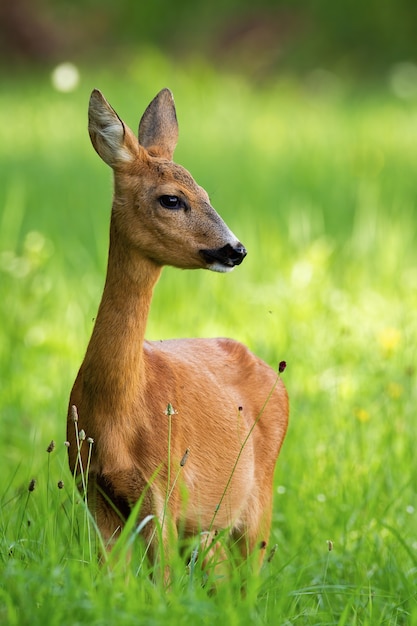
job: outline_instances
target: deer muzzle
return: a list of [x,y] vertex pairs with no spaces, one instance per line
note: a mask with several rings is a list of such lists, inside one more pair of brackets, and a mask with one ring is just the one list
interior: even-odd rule
[[221,272],[226,272],[241,264],[247,253],[245,247],[239,242],[233,246],[229,244],[217,249],[201,250],[199,252],[202,257],[207,264],[208,269]]

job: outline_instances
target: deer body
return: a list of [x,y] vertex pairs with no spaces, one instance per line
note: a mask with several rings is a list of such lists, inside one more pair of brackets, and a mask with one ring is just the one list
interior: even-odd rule
[[[110,229],[109,257],[105,287],[90,342],[71,394],[68,418],[69,461],[72,472],[77,470],[77,450],[71,406],[77,407],[79,425],[94,442],[89,475],[89,500],[105,542],[110,545],[136,502],[144,493],[140,519],[152,514],[161,520],[165,517],[166,493],[173,487],[168,502],[170,526],[186,535],[227,528],[242,545],[243,555],[268,541],[272,507],[272,486],[275,463],[287,428],[288,406],[286,391],[276,373],[241,344],[228,339],[188,339],[148,342],[144,338],[153,290],[166,263],[181,268],[203,268],[227,272],[243,260],[246,251],[211,206],[207,195],[184,168],[171,162],[177,138],[177,124],[172,95],[164,89],[150,104],[141,120],[138,141],[98,91],[92,92],[89,111],[89,132],[96,151],[114,169],[115,187]],[[188,458],[181,471],[181,485],[174,485],[174,477],[187,450]],[[87,447],[80,449],[84,468],[87,462]],[[147,525],[143,533],[151,539],[152,525]],[[172,415],[167,415],[167,406],[172,407]]]

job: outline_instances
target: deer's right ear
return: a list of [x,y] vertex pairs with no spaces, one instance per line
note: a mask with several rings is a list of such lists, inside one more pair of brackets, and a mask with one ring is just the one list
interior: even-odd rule
[[92,144],[99,155],[107,164],[113,168],[123,163],[127,163],[133,160],[139,148],[136,140],[137,147],[131,140],[132,133],[125,125],[114,110],[106,100],[100,90],[94,89],[90,97],[88,114],[89,122],[88,128]]

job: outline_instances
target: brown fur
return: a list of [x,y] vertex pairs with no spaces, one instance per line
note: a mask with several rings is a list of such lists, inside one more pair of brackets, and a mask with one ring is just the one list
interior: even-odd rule
[[[73,472],[76,465],[76,445],[71,407],[77,406],[80,427],[94,440],[89,479],[89,502],[105,542],[111,546],[132,507],[145,491],[140,520],[151,514],[162,520],[168,476],[173,480],[185,451],[189,449],[188,459],[181,471],[181,483],[187,493],[186,501],[181,500],[179,487],[174,489],[168,503],[168,516],[172,529],[180,529],[185,535],[228,528],[232,536],[240,542],[243,555],[266,545],[270,530],[274,468],[287,427],[288,411],[287,395],[278,374],[241,344],[228,339],[190,339],[149,342],[145,340],[145,330],[153,289],[165,264],[183,268],[231,269],[232,263],[211,264],[200,254],[200,250],[244,249],[211,206],[206,192],[196,184],[189,173],[171,160],[178,134],[172,94],[164,89],[148,107],[141,121],[138,141],[97,90],[92,93],[89,111],[89,129],[92,142],[98,153],[114,169],[115,189],[111,219],[109,256],[106,282],[90,343],[72,390],[68,418],[69,462]],[[182,209],[170,210],[161,206],[160,196],[177,196],[185,203]],[[175,411],[171,418],[171,449],[168,453],[168,402]],[[145,538],[151,539],[151,527],[144,528]],[[85,468],[87,447],[83,445],[82,454]],[[256,420],[255,426],[243,449],[243,445]],[[260,562],[265,550],[259,549]],[[171,458],[170,473],[166,465]]]

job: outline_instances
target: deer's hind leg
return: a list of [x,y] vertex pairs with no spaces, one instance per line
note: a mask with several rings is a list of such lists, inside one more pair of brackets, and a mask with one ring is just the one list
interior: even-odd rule
[[140,501],[140,508],[138,512],[138,521],[152,514],[152,497],[149,490],[139,473],[133,471],[132,473],[120,472],[109,474],[102,474],[90,477],[88,489],[88,504],[94,516],[105,550],[110,552],[123,529],[137,502]]
[[259,570],[262,564],[268,544],[270,533],[272,514],[272,494],[271,490],[265,490],[265,492],[258,493],[251,498],[238,526],[232,531],[232,535],[238,547],[242,559],[247,560],[250,556],[255,570]]

